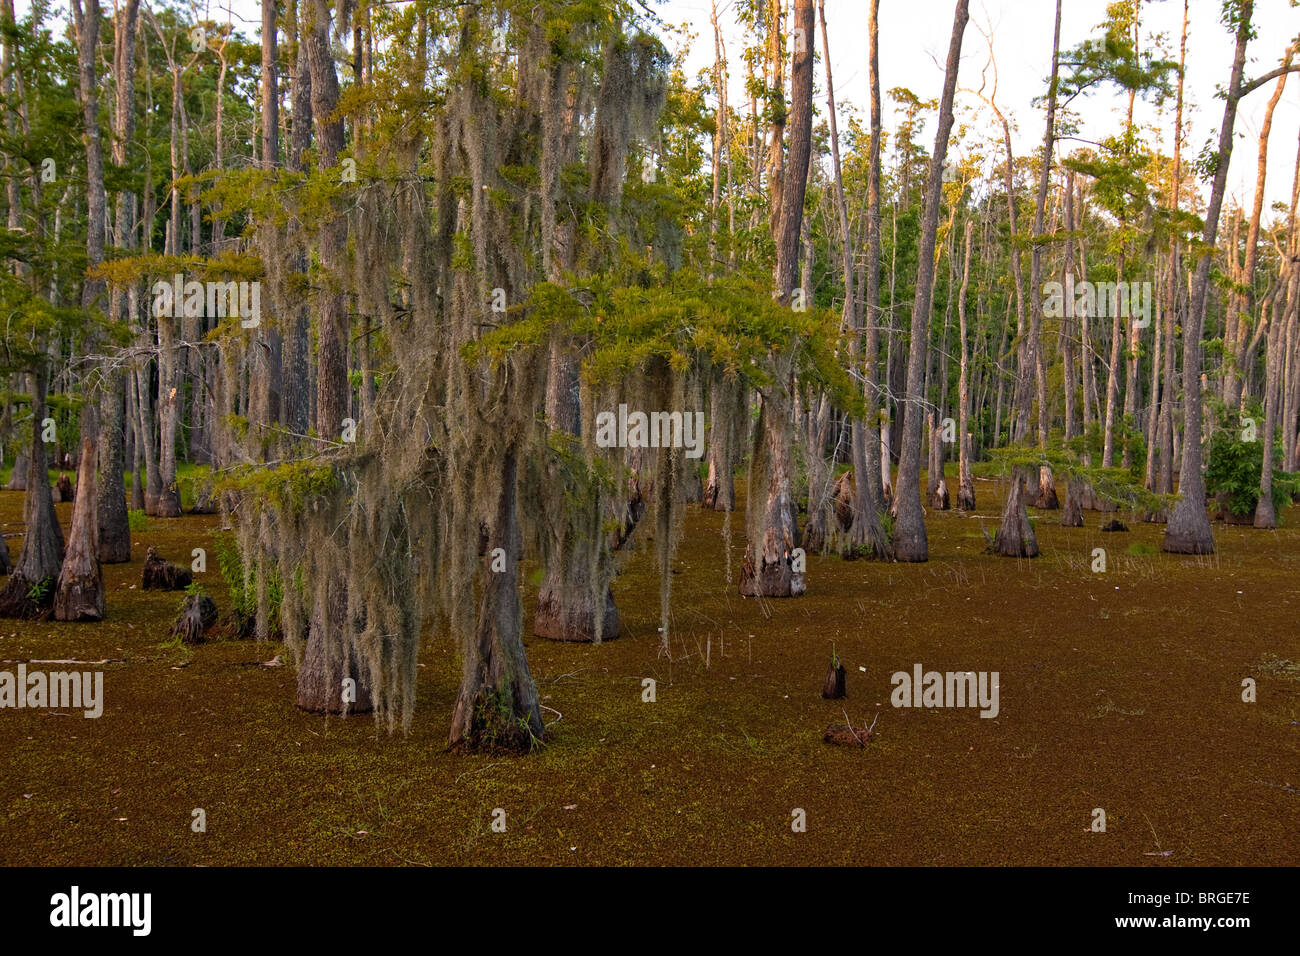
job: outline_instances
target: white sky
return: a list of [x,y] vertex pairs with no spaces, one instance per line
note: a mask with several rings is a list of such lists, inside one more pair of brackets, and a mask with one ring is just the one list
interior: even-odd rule
[[[999,75],[998,104],[1013,126],[1013,144],[1017,157],[1029,154],[1041,141],[1044,118],[1031,101],[1044,92],[1050,63],[1054,10],[1053,0],[971,0],[971,19],[965,33],[960,86],[979,86],[979,75],[989,58],[981,28],[992,33]],[[880,62],[882,90],[904,85],[924,99],[939,97],[955,0],[880,0]],[[1208,141],[1216,141],[1223,108],[1215,89],[1228,81],[1234,38],[1218,23],[1222,0],[1190,0],[1186,97],[1190,131],[1183,148],[1184,159],[1194,159]],[[867,0],[825,0],[837,101],[842,112],[855,108],[864,120],[867,112]],[[1268,203],[1289,203],[1300,132],[1300,73],[1292,74],[1274,116],[1266,197]],[[1249,48],[1248,79],[1276,68],[1289,40],[1300,33],[1300,11],[1287,0],[1256,0],[1254,19],[1258,35]],[[1227,200],[1248,207],[1253,200],[1258,132],[1273,83],[1253,92],[1239,108]],[[709,0],[647,0],[667,24],[684,25],[695,35],[685,57],[689,76],[712,66],[714,54]],[[1097,140],[1119,129],[1126,99],[1107,87],[1073,101],[1081,120],[1080,138]],[[1183,7],[1180,0],[1149,0],[1143,3],[1143,46],[1151,34],[1163,33],[1169,58],[1176,60]],[[1104,17],[1106,0],[1064,0],[1061,45],[1064,50],[1091,36]],[[730,63],[730,98],[733,105],[743,104],[742,41],[735,21],[734,0],[716,0]],[[260,21],[258,0],[191,0],[212,19],[222,19],[228,6],[249,37],[256,34]],[[1154,108],[1138,104],[1137,122],[1152,125],[1163,153],[1172,154],[1172,99],[1168,116],[1159,119]],[[959,93],[959,123],[969,119],[989,132],[972,130],[977,136],[990,134],[992,117],[977,117],[972,111],[987,112],[974,95]],[[819,62],[816,73],[819,110],[825,111],[824,69]],[[921,138],[929,151],[933,142],[933,117]],[[890,104],[883,119],[890,130],[899,117]],[[25,14],[28,0],[17,0],[18,15]],[[685,41],[674,37],[667,42],[678,47]],[[820,30],[815,43],[821,55]],[[841,117],[841,134],[849,124]],[[1065,143],[1066,150],[1082,144]]]
[[[970,0],[970,21],[965,32],[959,86],[980,87],[980,72],[988,61],[988,48],[980,28],[992,33],[998,70],[998,106],[1013,125],[1013,147],[1018,158],[1040,147],[1046,116],[1031,101],[1045,92],[1050,68],[1055,5],[1051,0]],[[954,0],[880,0],[880,66],[882,91],[904,85],[923,99],[938,99],[943,85],[943,66],[951,36]],[[1228,82],[1235,39],[1218,23],[1222,0],[1190,0],[1185,99],[1191,126],[1183,145],[1184,160],[1195,159],[1208,139],[1216,141],[1224,103],[1215,97],[1216,87]],[[868,0],[825,0],[837,107],[853,107],[865,122],[868,113],[867,24]],[[1289,203],[1300,133],[1300,73],[1293,73],[1273,116],[1266,201]],[[1247,96],[1238,111],[1227,198],[1248,208],[1253,200],[1258,136],[1266,104],[1274,89],[1271,83]],[[1290,0],[1256,0],[1254,18],[1258,35],[1248,48],[1247,80],[1277,67],[1290,39],[1300,33],[1300,9],[1290,7]],[[656,10],[666,23],[687,24],[696,37],[685,60],[689,74],[712,67],[714,55],[709,0],[658,0]],[[1079,138],[1098,140],[1120,129],[1127,99],[1107,87],[1075,100],[1071,107],[1080,114]],[[1105,16],[1106,0],[1064,0],[1061,45],[1066,50],[1092,35]],[[1143,2],[1143,46],[1151,33],[1165,33],[1168,58],[1177,62],[1183,3],[1179,0]],[[743,65],[733,0],[717,0],[720,22],[730,61],[729,95],[733,106],[743,103]],[[1172,156],[1173,98],[1166,118],[1158,122],[1160,150]],[[825,112],[824,67],[819,61],[815,70],[819,110]],[[1139,107],[1135,115],[1138,123],[1156,123],[1156,109]],[[958,104],[989,113],[977,98],[959,93]],[[935,124],[932,116],[921,139],[928,151],[932,148]],[[901,116],[887,104],[883,122],[888,131]],[[819,56],[823,55],[819,28],[816,43]],[[996,123],[991,114],[975,123]],[[1085,144],[1065,143],[1068,150]],[[841,118],[841,136],[848,124]]]

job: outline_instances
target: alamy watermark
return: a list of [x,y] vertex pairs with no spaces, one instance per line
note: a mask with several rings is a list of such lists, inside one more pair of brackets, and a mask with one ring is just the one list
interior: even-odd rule
[[30,708],[83,709],[84,717],[93,719],[100,717],[103,711],[103,672],[58,672],[28,671],[25,664],[19,664],[16,675],[9,671],[0,671],[0,708]]
[[891,703],[896,708],[904,707],[931,708],[979,707],[981,718],[996,718],[999,712],[999,672],[923,672],[922,664],[916,663],[911,674],[905,671],[894,672],[891,679],[894,689],[891,695]]
[[56,893],[51,898],[50,924],[54,927],[64,928],[91,927],[129,927],[136,937],[148,936],[151,931],[151,893],[84,893],[74,884],[68,893]]
[[1144,328],[1150,324],[1152,291],[1150,282],[1075,282],[1073,276],[1067,272],[1064,283],[1052,281],[1043,284],[1043,314],[1050,318],[1085,316],[1134,318],[1133,327]]
[[183,274],[176,274],[171,282],[157,281],[152,288],[154,317],[191,318],[205,315],[219,318],[240,317],[242,328],[254,328],[260,326],[260,281],[200,282],[196,280],[185,281]]
[[702,458],[704,446],[704,412],[657,411],[648,413],[640,411],[629,412],[627,404],[620,404],[617,413],[606,411],[597,414],[595,441],[599,448],[686,448],[686,457],[694,459]]

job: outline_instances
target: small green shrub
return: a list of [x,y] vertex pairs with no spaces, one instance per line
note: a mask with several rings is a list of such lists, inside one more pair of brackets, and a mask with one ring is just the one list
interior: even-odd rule
[[878,514],[886,539],[892,542],[894,538],[894,516],[888,509],[878,512]]
[[[1235,517],[1244,518],[1254,514],[1260,495],[1260,481],[1263,462],[1264,447],[1262,441],[1242,441],[1236,431],[1220,431],[1215,433],[1211,441],[1206,479],[1206,492],[1221,498],[1226,509]],[[1275,511],[1280,513],[1293,493],[1300,485],[1300,477],[1275,468],[1273,475],[1272,494]]]
[[150,526],[150,522],[144,511],[140,509],[133,509],[128,511],[128,522],[130,530],[136,532],[149,530]]
[[31,601],[38,604],[45,604],[48,600],[51,594],[55,581],[54,577],[48,577],[33,584],[29,589],[27,593],[27,598]]
[[215,552],[221,575],[228,588],[230,596],[230,618],[232,629],[237,637],[249,637],[254,631],[256,619],[256,594],[251,586],[246,587],[243,561],[237,545],[231,535],[221,535],[216,538]]
[[[256,579],[257,565],[251,568],[246,581],[243,558],[233,537],[229,535],[219,535],[216,539],[216,555],[221,575],[229,590],[231,606],[230,623],[235,636],[242,638],[251,637],[256,631],[258,600]],[[278,640],[283,636],[280,610],[283,597],[283,588],[278,565],[271,563],[265,567],[269,619],[267,623],[267,632],[271,639]]]

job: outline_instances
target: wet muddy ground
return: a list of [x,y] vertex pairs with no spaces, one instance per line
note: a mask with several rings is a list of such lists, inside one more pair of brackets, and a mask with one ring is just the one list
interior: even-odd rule
[[[809,556],[807,596],[790,600],[742,600],[734,583],[743,550],[742,515],[733,515],[729,584],[721,515],[691,506],[675,565],[671,651],[658,635],[658,578],[651,551],[638,554],[614,586],[625,636],[598,647],[527,639],[529,660],[551,723],[545,749],[528,757],[462,757],[443,753],[459,672],[450,635],[428,635],[421,652],[417,712],[411,734],[389,733],[367,716],[326,718],[294,709],[294,668],[257,666],[287,652],[278,645],[223,640],[192,648],[168,645],[169,625],[182,596],[138,588],[147,545],[178,563],[205,546],[209,571],[199,577],[224,614],[230,604],[213,557],[216,517],[156,519],[135,534],[132,563],[105,567],[108,619],[91,625],[0,621],[0,670],[30,659],[106,661],[103,717],[48,710],[0,710],[0,862],[7,864],[1065,864],[1148,865],[1296,864],[1300,848],[1300,511],[1291,510],[1275,533],[1214,524],[1218,553],[1201,559],[1158,552],[1163,527],[1130,519],[1130,533],[1100,534],[1105,515],[1087,511],[1085,528],[1060,528],[1058,512],[1035,512],[1042,557],[1020,561],[986,554],[982,530],[996,531],[1000,492],[994,482],[977,481],[977,516],[928,512],[931,561],[914,566]],[[895,708],[891,674],[923,670],[999,672],[999,714],[982,719],[978,708]],[[822,743],[828,723],[867,724],[879,715],[874,740],[863,750]],[[819,696],[833,646],[848,670],[846,701]],[[9,535],[21,530],[22,493],[0,491],[0,519]],[[1257,681],[1257,702],[1241,700],[1246,677]],[[206,811],[207,832],[191,831],[195,808]],[[1106,549],[1107,570],[1093,572],[1094,548]],[[643,702],[643,679],[656,680],[656,702]],[[505,811],[505,833],[490,827],[497,807]],[[806,833],[792,830],[795,809],[804,810]],[[1098,807],[1105,812],[1105,833],[1092,830]],[[72,505],[57,506],[66,530]]]

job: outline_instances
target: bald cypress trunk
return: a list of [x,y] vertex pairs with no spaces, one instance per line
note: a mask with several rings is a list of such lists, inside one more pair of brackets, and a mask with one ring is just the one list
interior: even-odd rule
[[1038,556],[1039,552],[1035,534],[1026,510],[1026,486],[1029,480],[1029,470],[1017,465],[1013,470],[999,530],[995,538],[994,549],[1002,556],[1032,558]]
[[865,323],[865,339],[863,356],[865,409],[862,455],[865,467],[865,491],[859,486],[859,501],[870,501],[878,511],[887,506],[889,457],[885,452],[887,445],[876,439],[882,428],[887,429],[880,402],[878,377],[881,313],[879,305],[881,264],[880,201],[882,115],[878,46],[878,0],[870,0],[868,33],[869,51],[868,61],[870,96],[870,132],[868,165],[866,227],[867,256],[863,308]]
[[42,439],[42,422],[46,415],[47,371],[42,363],[29,376],[32,398],[32,442],[29,454],[24,509],[24,535],[22,552],[0,595],[0,617],[32,617],[46,612],[52,605],[55,587],[64,556],[64,539],[55,511],[48,475],[45,445]]
[[740,591],[743,596],[781,597],[801,596],[806,590],[803,572],[795,567],[793,553],[799,538],[791,494],[789,405],[783,387],[789,376],[784,376],[764,394],[751,458],[747,524],[748,542],[742,567]]
[[517,448],[511,444],[504,453],[495,515],[489,534],[488,551],[501,547],[505,554],[504,571],[485,573],[474,639],[466,643],[461,684],[449,737],[449,748],[463,752],[527,752],[543,737],[544,731],[536,687],[532,679],[522,641],[522,610],[519,598],[519,562],[522,541],[517,512]]
[[716,379],[710,391],[710,437],[708,451],[708,468],[703,490],[702,508],[727,512],[735,509],[735,488],[733,466],[737,456],[733,451],[745,436],[737,433],[738,420],[747,408],[745,389],[740,380]]
[[[620,622],[612,591],[606,588],[602,601],[591,579],[590,550],[594,545],[566,524],[559,529],[538,595],[532,631],[538,636],[559,641],[597,642],[617,638],[620,633]],[[546,402],[547,415],[552,428],[576,436],[579,429],[579,404],[575,396],[579,384],[577,362],[566,343],[552,342]],[[598,492],[592,500],[579,503],[574,507],[601,510],[602,503]]]
[[[1190,308],[1184,331],[1184,425],[1182,466],[1180,472],[1180,497],[1169,518],[1163,545],[1165,551],[1176,553],[1206,554],[1214,552],[1213,535],[1205,505],[1205,488],[1202,470],[1202,447],[1203,419],[1201,374],[1202,360],[1201,340],[1206,314],[1212,256],[1204,255],[1199,257],[1193,284]],[[1238,26],[1232,71],[1226,95],[1212,190],[1205,218],[1204,248],[1215,249],[1219,218],[1226,189],[1236,114],[1241,92],[1247,46],[1251,35],[1252,0],[1242,0],[1238,12]]]
[[347,632],[347,581],[339,577],[323,600],[318,598],[309,627],[306,645],[297,675],[296,703],[299,708],[310,712],[331,714],[362,713],[373,710],[372,690],[367,672],[361,665],[351,641],[337,637]]
[[[315,428],[321,437],[337,441],[341,438],[343,418],[348,417],[347,326],[343,295],[335,289],[335,278],[342,266],[347,237],[347,219],[332,209],[320,229],[319,250],[324,281],[316,296],[319,326]],[[315,120],[319,167],[336,168],[344,143],[343,121],[334,115],[338,103],[339,87],[329,40],[330,14],[327,0],[300,0],[304,5],[299,41],[309,73],[311,115]],[[334,624],[319,623],[312,628],[298,675],[298,706],[308,710],[332,712],[341,707],[338,684],[347,676],[356,681],[357,700],[349,708],[354,711],[372,709],[369,690],[361,679],[349,642],[344,641],[347,658],[339,661],[330,655],[340,642],[326,640],[326,628],[344,631],[343,610],[334,606],[335,597],[330,599],[330,608],[317,608],[316,617],[329,613],[336,619]],[[300,124],[298,91],[295,91],[294,141],[290,161],[302,162],[300,150],[307,132]],[[306,337],[292,346],[306,349]]]
[[[92,486],[96,495],[97,556],[101,563],[122,563],[130,560],[130,535],[124,479],[126,431],[128,427],[125,391],[129,371],[110,369],[105,372],[99,411],[97,482],[82,486],[87,494]],[[126,166],[129,149],[134,137],[135,47],[139,8],[139,0],[128,0],[118,8],[114,21],[114,86],[112,160],[120,169]],[[136,197],[129,189],[118,192],[114,220],[114,243],[120,250],[134,249]],[[135,288],[129,290],[113,289],[110,301],[110,320],[129,325],[137,298]]]
[[[1038,442],[1040,449],[1047,449],[1050,425],[1042,328],[1043,320],[1042,295],[1043,251],[1040,239],[1045,229],[1045,215],[1055,138],[1055,124],[1062,2],[1056,0],[1051,73],[1047,98],[1047,116],[1033,226],[1034,238],[1031,255],[1030,344],[1036,382],[1038,410]],[[1059,507],[1052,470],[1045,466],[1039,469],[1039,483],[1036,507],[1050,510]],[[1136,350],[1133,361],[1136,367]]]
[[[335,275],[342,268],[347,239],[347,220],[336,209],[321,228],[320,255],[326,283],[318,292],[319,327],[316,429],[321,437],[338,440],[341,434],[343,418],[348,417],[347,341],[347,319],[343,295],[332,288]],[[319,166],[326,169],[336,167],[344,144],[343,121],[335,115],[339,96],[339,87],[329,40],[330,14],[327,0],[303,0],[309,7],[301,41],[306,45],[311,79],[312,112],[316,122]]]
[[279,141],[278,43],[276,22],[277,0],[261,0],[261,68],[262,72],[261,101],[261,117],[262,165],[265,170],[273,168],[278,164]]
[[105,610],[103,575],[98,557],[97,496],[93,493],[96,457],[94,441],[88,436],[83,438],[77,486],[84,491],[76,497],[66,554],[59,577],[54,599],[54,618],[61,621],[97,621],[103,618]]
[[906,389],[907,401],[896,491],[895,554],[900,561],[918,562],[928,560],[928,543],[920,496],[920,463],[924,400],[923,383],[928,335],[928,326],[933,294],[935,250],[942,182],[941,177],[953,121],[953,106],[963,36],[968,19],[968,0],[958,0],[955,11],[935,145],[929,166],[919,244],[916,292],[912,313]]
[[[281,386],[280,420],[287,430],[295,435],[305,435],[312,421],[310,391],[308,310],[305,302],[299,301],[292,304],[286,317],[280,359],[282,371]],[[285,166],[292,172],[304,172],[304,154],[310,148],[312,123],[310,71],[307,64],[306,46],[301,40],[299,7],[297,0],[289,0],[286,17],[288,50],[286,54],[294,59],[290,85],[291,107],[291,126]],[[299,273],[306,272],[307,262],[305,255],[298,254],[290,260],[293,270]]]
[[[800,540],[794,516],[791,480],[793,370],[788,357],[773,354],[776,381],[763,392],[763,403],[751,466],[747,544],[740,585],[743,596],[790,597],[804,593],[803,572],[792,571],[790,555]],[[813,0],[795,0],[795,30],[802,31],[803,43],[796,44],[793,58],[788,159],[778,166],[782,174],[774,181],[772,190],[774,234],[777,252],[773,276],[775,295],[780,303],[789,305],[794,287],[811,149],[814,22]],[[780,152],[779,138],[785,126],[783,121],[773,125],[774,155]]]
[[959,458],[958,473],[957,510],[970,511],[975,510],[976,504],[971,468],[971,437],[968,431],[969,423],[969,354],[966,313],[966,297],[969,284],[970,268],[971,242],[974,220],[968,220],[965,227],[962,281],[958,299],[960,350],[960,363],[958,393],[959,412],[958,425]]
[[1276,527],[1276,515],[1273,500],[1274,441],[1276,430],[1277,415],[1279,348],[1278,340],[1280,336],[1276,319],[1280,319],[1280,309],[1269,329],[1265,379],[1265,423],[1261,438],[1262,454],[1260,493],[1253,520],[1254,528],[1271,529]]
[[[102,142],[98,120],[98,92],[97,59],[101,14],[98,0],[84,0],[72,0],[71,4],[77,36],[79,75],[79,97],[82,108],[83,139],[86,163],[87,267],[93,267],[103,262],[106,242],[106,199]],[[87,279],[83,287],[82,305],[85,309],[96,306],[104,288],[103,281]]]
[[[1163,324],[1163,385],[1158,422],[1159,449],[1154,490],[1160,494],[1172,494],[1174,489],[1174,409],[1176,382],[1176,333],[1178,308],[1184,298],[1181,287],[1177,238],[1171,236],[1169,241]],[[1182,173],[1181,152],[1183,129],[1184,88],[1189,0],[1184,0],[1174,126],[1174,149],[1171,180],[1170,208],[1177,213],[1180,205],[1180,186]],[[1167,521],[1168,515],[1162,511],[1156,520]]]

